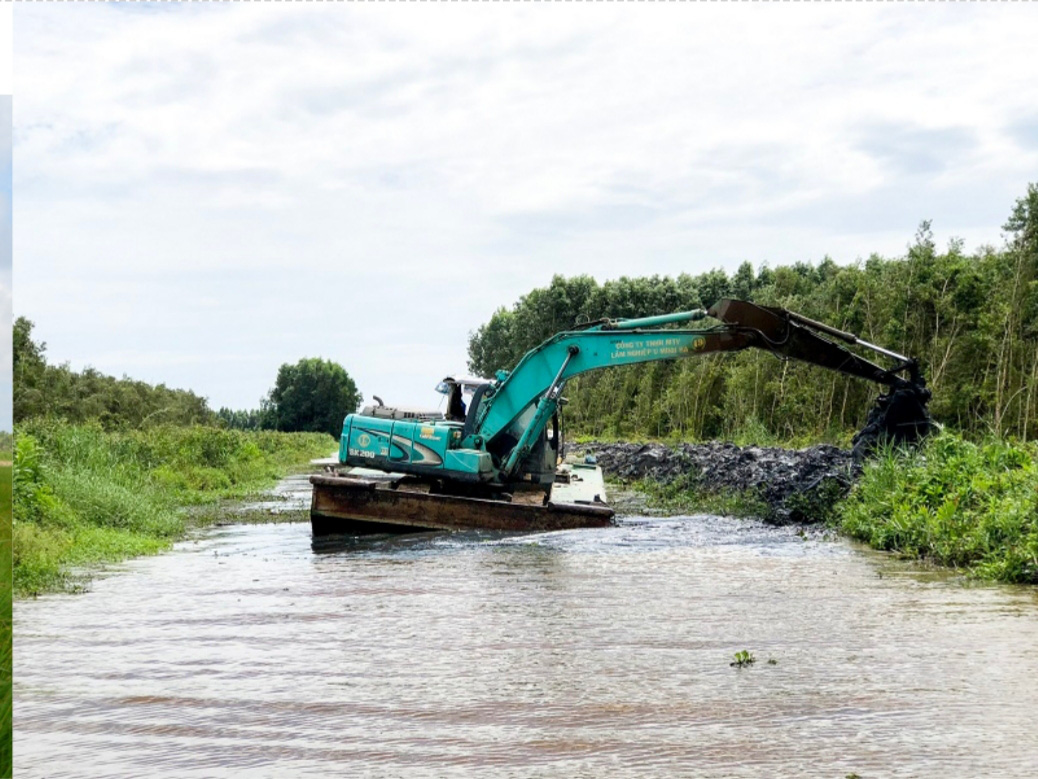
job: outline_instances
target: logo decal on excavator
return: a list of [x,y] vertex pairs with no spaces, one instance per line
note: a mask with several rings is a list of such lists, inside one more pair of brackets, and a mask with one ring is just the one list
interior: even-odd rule
[[433,450],[428,447],[413,441],[409,441],[406,437],[399,435],[393,435],[393,444],[401,450],[402,460],[409,460],[411,464],[415,465],[432,466],[437,466],[442,464],[442,458]]
[[358,442],[360,446],[366,448],[370,445],[371,439],[369,435],[365,433],[361,433],[358,437]]
[[[610,359],[615,361],[624,360],[640,361],[676,358],[688,353],[689,349],[680,337],[670,336],[663,336],[656,338],[634,338],[625,340],[619,339],[612,342],[612,349],[610,353]],[[698,351],[704,348],[706,339],[698,338],[692,342],[693,348]]]

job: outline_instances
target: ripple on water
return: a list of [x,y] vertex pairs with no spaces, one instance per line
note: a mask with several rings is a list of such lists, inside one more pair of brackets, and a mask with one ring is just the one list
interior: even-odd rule
[[[368,538],[313,552],[306,524],[225,526],[164,556],[133,561],[80,596],[53,596],[16,605],[16,756],[18,776],[486,776],[844,776],[1031,776],[1038,761],[1038,599],[1030,589],[970,585],[856,547],[754,522],[700,516],[629,519],[612,528],[527,535],[475,533]],[[753,651],[758,662],[742,670],[728,666],[734,651]]]

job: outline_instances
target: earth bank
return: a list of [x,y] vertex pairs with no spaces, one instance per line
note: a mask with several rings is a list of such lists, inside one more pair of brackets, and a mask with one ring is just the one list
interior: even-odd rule
[[846,494],[861,471],[851,452],[832,445],[817,445],[798,450],[775,447],[744,446],[720,442],[671,446],[658,443],[589,443],[567,445],[567,454],[594,455],[607,477],[624,483],[644,486],[651,491],[662,488],[672,494],[685,491],[689,496],[736,495],[760,505],[762,518],[772,524],[815,523],[826,520],[833,504]]

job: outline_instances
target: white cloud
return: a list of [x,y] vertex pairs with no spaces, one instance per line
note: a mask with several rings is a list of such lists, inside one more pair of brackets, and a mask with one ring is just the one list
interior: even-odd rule
[[12,52],[13,34],[13,9],[11,4],[5,2],[0,8],[0,94],[10,95],[12,91],[13,76],[12,72],[13,60]]
[[1038,77],[1029,52],[1037,29],[1032,9],[728,4],[593,5],[453,4],[179,6],[152,12],[92,4],[77,7],[21,6],[16,10],[15,243],[19,311],[35,319],[55,358],[195,388],[219,405],[252,405],[271,383],[278,363],[318,352],[343,362],[365,392],[420,403],[435,375],[464,364],[467,331],[554,273],[591,273],[601,279],[627,274],[695,272],[748,260],[769,263],[901,253],[922,218],[933,218],[938,237],[961,236],[971,245],[999,240],[998,228],[1038,162],[1038,143],[1025,143],[1038,101]]
[[12,431],[12,356],[12,297],[9,287],[5,284],[0,283],[0,322],[4,323],[0,329],[0,430]]
[[[11,150],[12,144],[11,132],[12,100],[11,95],[0,95],[0,430],[10,431],[12,427],[12,327],[13,323],[11,290],[12,260]],[[3,10],[0,10],[0,45],[3,40]],[[3,75],[0,71],[0,89]]]

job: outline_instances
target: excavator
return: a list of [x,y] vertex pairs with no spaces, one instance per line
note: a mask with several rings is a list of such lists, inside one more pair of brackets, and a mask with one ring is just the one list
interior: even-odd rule
[[[463,417],[453,413],[442,419],[401,418],[391,413],[348,414],[344,421],[335,473],[312,476],[311,522],[314,539],[321,536],[465,529],[543,530],[610,525],[614,513],[606,502],[601,472],[591,457],[563,460],[559,412],[566,382],[581,374],[610,367],[752,349],[766,350],[781,359],[801,361],[883,385],[889,390],[878,398],[865,427],[854,439],[854,455],[861,458],[880,442],[913,443],[929,433],[934,425],[926,409],[930,396],[917,361],[791,311],[735,299],[722,299],[709,308],[640,318],[596,320],[556,334],[528,352],[510,372],[503,370],[476,388]],[[849,350],[850,345],[870,350],[893,364],[886,368]],[[709,318],[717,323],[703,328],[686,326]]]

